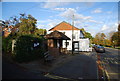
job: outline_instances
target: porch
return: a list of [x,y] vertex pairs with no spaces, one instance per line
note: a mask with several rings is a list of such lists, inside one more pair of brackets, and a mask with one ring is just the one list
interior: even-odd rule
[[51,55],[55,57],[59,56],[61,54],[66,54],[67,52],[67,44],[66,42],[66,46],[64,49],[63,46],[63,42],[62,44],[63,40],[66,40],[67,43],[67,40],[70,40],[70,38],[66,36],[66,35],[61,32],[57,31],[54,31],[52,32],[51,33],[46,35],[45,37],[47,40],[48,50]]

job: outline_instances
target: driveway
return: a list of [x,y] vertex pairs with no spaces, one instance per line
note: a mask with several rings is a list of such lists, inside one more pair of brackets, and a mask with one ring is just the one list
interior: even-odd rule
[[73,79],[97,79],[97,71],[96,60],[91,57],[88,56],[83,54],[77,54],[71,58],[72,59],[64,63],[60,66],[52,70],[50,73],[54,75],[66,78]]

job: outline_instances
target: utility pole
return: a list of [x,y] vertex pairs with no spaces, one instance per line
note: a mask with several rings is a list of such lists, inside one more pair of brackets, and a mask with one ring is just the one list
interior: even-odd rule
[[74,15],[73,13],[72,22],[72,55],[73,53],[74,48],[73,50],[74,46],[73,48],[73,42],[74,30],[73,25],[74,27]]

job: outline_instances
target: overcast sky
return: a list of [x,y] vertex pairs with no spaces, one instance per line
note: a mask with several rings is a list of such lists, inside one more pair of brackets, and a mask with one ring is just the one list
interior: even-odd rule
[[37,19],[37,27],[39,28],[43,28],[48,30],[49,29],[53,27],[63,21],[65,21],[71,24],[72,24],[72,18],[74,13],[74,26],[76,26],[78,28],[84,28],[84,29],[92,34],[93,37],[96,33],[101,32],[107,33],[111,31],[115,31],[117,30],[118,20],[118,2],[4,2],[0,5],[2,5],[2,19],[5,20],[9,19],[12,16],[17,16],[21,13],[23,13],[30,14]]

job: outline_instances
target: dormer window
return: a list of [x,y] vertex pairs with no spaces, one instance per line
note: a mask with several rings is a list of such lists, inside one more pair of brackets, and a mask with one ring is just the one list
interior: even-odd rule
[[80,36],[81,40],[83,38],[85,38],[83,33],[84,32],[80,31]]

